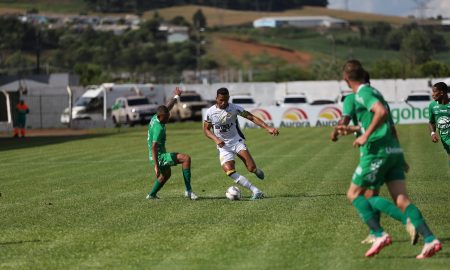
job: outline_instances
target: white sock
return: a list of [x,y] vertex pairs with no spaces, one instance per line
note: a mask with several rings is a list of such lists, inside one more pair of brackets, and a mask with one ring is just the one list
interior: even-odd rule
[[236,181],[234,182],[248,189],[254,194],[258,192],[260,192],[260,190],[256,187],[245,177],[236,172],[230,175],[229,176]]

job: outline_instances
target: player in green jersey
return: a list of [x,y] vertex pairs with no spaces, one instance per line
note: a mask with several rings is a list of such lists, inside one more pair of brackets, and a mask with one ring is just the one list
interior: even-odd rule
[[149,160],[154,167],[156,178],[157,178],[152,189],[147,196],[147,199],[158,199],[157,193],[169,179],[171,176],[171,166],[175,166],[178,164],[182,164],[182,172],[186,189],[185,192],[185,197],[195,200],[198,198],[192,191],[190,182],[191,180],[191,159],[189,155],[175,152],[167,152],[165,147],[166,139],[166,129],[165,124],[169,121],[170,112],[177,99],[183,92],[177,87],[174,93],[174,97],[168,102],[166,106],[163,105],[158,107],[157,112],[152,118],[148,126],[148,136],[147,141],[149,152]]
[[[401,210],[390,201],[378,196],[379,194],[379,189],[366,189],[364,194],[374,210],[376,219],[380,220],[380,213],[382,212],[394,219],[401,222],[406,225],[406,229],[411,238],[411,244],[414,245],[418,242],[418,235],[414,227]],[[338,135],[349,135],[347,134],[339,134],[339,130],[342,125],[348,128],[343,129],[347,132],[347,129],[357,137],[361,136],[361,129],[358,123],[356,112],[355,97],[355,93],[352,93],[346,96],[343,103],[343,112],[342,116],[337,125],[333,130],[331,134],[331,140],[335,142],[338,140]],[[375,242],[376,238],[374,231],[370,231],[369,235],[360,243],[365,244],[371,244]],[[370,76],[366,70],[364,80],[365,84],[370,85]],[[392,121],[391,128],[396,136],[394,123]],[[351,120],[355,124],[353,126],[347,127]],[[407,171],[409,167],[405,166],[405,171]]]
[[[429,127],[431,132],[431,136],[432,142],[437,143],[440,139],[447,153],[448,157],[448,163],[450,166],[450,104],[448,94],[448,86],[444,82],[440,82],[433,85],[432,90],[432,97],[434,101],[431,102],[429,106]],[[436,133],[436,127],[439,132],[439,136]]]
[[[376,216],[376,212],[364,195],[366,189],[378,189],[385,182],[395,203],[411,221],[415,228],[424,238],[425,244],[421,252],[416,258],[421,259],[433,256],[442,248],[441,244],[428,227],[419,210],[409,199],[407,194],[404,174],[405,166],[403,151],[395,134],[391,128],[392,119],[386,102],[381,94],[376,89],[364,84],[364,69],[358,60],[350,60],[343,66],[343,78],[355,94],[355,105],[357,117],[361,127],[362,135],[355,139],[353,145],[360,148],[360,162],[354,173],[347,195],[348,199],[356,209],[361,218],[375,234],[376,240],[365,254],[367,258],[375,255],[392,242],[391,238],[382,228]],[[342,126],[340,132],[350,132],[348,127]]]

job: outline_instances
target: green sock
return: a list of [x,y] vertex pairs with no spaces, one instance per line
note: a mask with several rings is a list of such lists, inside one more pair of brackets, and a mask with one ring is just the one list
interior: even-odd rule
[[405,215],[395,204],[388,200],[384,198],[378,196],[374,196],[368,199],[368,200],[373,209],[379,210],[380,211],[386,214],[396,220],[401,221],[405,226],[406,222],[406,217]]
[[[380,222],[381,216],[380,211],[376,210],[378,209],[373,209],[374,211],[374,217],[378,222],[379,224]],[[370,229],[370,234],[375,235],[375,231],[371,230]]]
[[183,176],[186,189],[186,191],[192,191],[191,184],[190,185],[191,177],[191,172],[190,168],[185,168],[187,169],[182,169],[182,172]]
[[429,243],[436,239],[435,237],[425,222],[422,215],[420,211],[415,205],[411,203],[408,206],[405,210],[405,215],[410,218],[411,222],[419,233],[424,237],[424,241],[425,243]]
[[353,200],[352,204],[356,209],[360,217],[369,227],[376,237],[378,237],[382,236],[383,230],[378,220],[377,221],[376,213],[372,208],[370,204],[367,199],[364,198],[366,197],[359,195],[361,196],[359,196]]
[[150,193],[151,196],[156,196],[157,192],[162,188],[164,184],[161,183],[157,180],[156,180]]

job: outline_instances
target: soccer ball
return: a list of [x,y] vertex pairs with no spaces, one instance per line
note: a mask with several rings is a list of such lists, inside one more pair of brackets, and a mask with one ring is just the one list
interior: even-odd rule
[[241,192],[239,188],[235,186],[232,186],[228,188],[225,194],[228,199],[231,200],[239,200],[241,197]]

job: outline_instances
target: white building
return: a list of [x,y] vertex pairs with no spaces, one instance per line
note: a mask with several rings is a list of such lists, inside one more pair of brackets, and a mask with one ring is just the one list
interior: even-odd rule
[[189,28],[186,26],[178,26],[163,24],[159,26],[159,31],[163,32],[167,32],[167,42],[170,43],[175,43],[187,41],[189,40]]
[[331,28],[342,28],[348,26],[348,21],[334,18],[327,16],[285,16],[283,17],[266,17],[258,19],[253,22],[253,26],[256,28],[268,27],[269,28],[287,27],[312,28],[322,27]]

